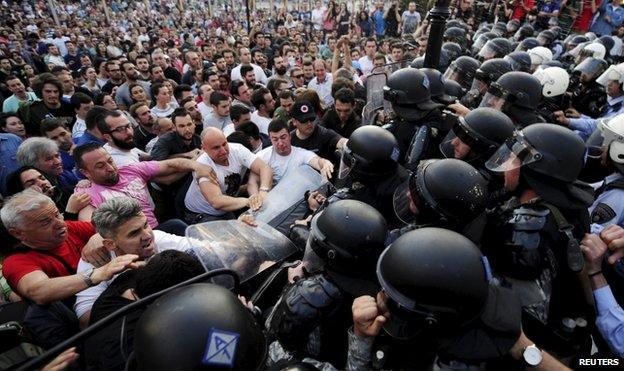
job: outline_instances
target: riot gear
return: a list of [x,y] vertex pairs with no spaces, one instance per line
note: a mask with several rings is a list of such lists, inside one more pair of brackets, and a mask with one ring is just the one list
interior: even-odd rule
[[444,84],[444,90],[446,95],[453,100],[458,100],[462,98],[464,96],[465,92],[462,86],[457,82],[453,80],[449,80],[445,79]]
[[480,59],[487,60],[495,58],[502,58],[506,55],[510,53],[512,49],[511,44],[507,39],[500,37],[489,40],[479,52],[478,56]]
[[474,42],[472,46],[472,54],[476,56],[485,45],[488,41],[498,37],[496,33],[490,32],[486,32],[482,34],[474,41]]
[[341,159],[339,174],[339,178],[344,178],[352,172],[355,179],[370,178],[376,179],[396,172],[399,158],[399,151],[396,139],[391,133],[377,126],[368,125],[356,129],[352,134],[344,149]]
[[513,20],[508,21],[506,25],[506,29],[507,33],[511,34],[515,32],[519,29],[520,25],[520,21],[516,19],[511,19]]
[[540,43],[540,45],[547,47],[551,45],[556,39],[556,35],[553,31],[549,30],[543,30],[538,34],[537,39]]
[[553,56],[552,52],[548,49],[544,47],[539,46],[529,50],[528,52],[531,58],[532,67],[532,71],[535,71],[539,65],[552,60]]
[[391,74],[384,89],[384,98],[391,103],[393,109],[399,117],[408,120],[418,120],[424,117],[430,111],[440,107],[440,105],[431,101],[430,86],[430,81],[423,72],[413,68],[403,68]]
[[496,58],[484,62],[480,67],[476,70],[472,85],[462,101],[465,106],[473,108],[477,107],[481,101],[482,96],[487,92],[489,85],[505,73],[511,71],[511,67],[508,62],[501,58]]
[[[517,107],[529,110],[535,110],[540,102],[542,89],[539,80],[530,74],[523,72],[508,72],[499,78],[496,82],[491,84],[488,90],[482,101],[481,106],[504,110],[508,107]],[[507,102],[508,106],[504,107]]]
[[420,70],[425,73],[430,83],[430,87],[431,97],[433,101],[442,104],[447,105],[452,103],[452,98],[445,94],[445,80],[442,74],[437,70],[429,68],[421,68]]
[[529,25],[522,25],[516,32],[514,36],[514,39],[518,41],[522,41],[527,38],[532,37],[534,33],[535,32],[533,27]]
[[445,42],[454,42],[460,45],[465,45],[466,43],[466,30],[462,28],[458,27],[448,27],[444,32],[443,37]]
[[590,41],[590,42],[596,40],[597,37],[595,33],[591,32],[588,32],[583,35]]
[[598,42],[594,42],[586,45],[581,51],[577,59],[577,63],[582,62],[585,58],[590,57],[598,58],[600,59],[604,59],[606,53],[606,49],[604,45]]
[[424,56],[421,56],[416,58],[410,63],[410,67],[413,68],[418,69],[423,68],[424,64]]
[[608,154],[609,158],[612,163],[620,173],[624,173],[624,115],[619,115],[607,121],[603,121],[600,128],[603,138],[602,146],[608,148]]
[[585,36],[579,35],[572,35],[571,39],[566,43],[566,51],[568,52],[570,51],[580,44],[582,44],[588,42],[588,40]]
[[474,75],[480,64],[477,60],[471,57],[467,56],[462,56],[451,62],[451,65],[447,69],[444,76],[447,81],[452,80],[456,81],[461,84],[464,89],[468,89],[473,81]]
[[532,64],[531,56],[527,52],[519,51],[515,51],[506,55],[503,59],[507,61],[511,66],[512,70],[517,71],[526,72],[530,72]]
[[616,65],[612,65],[603,73],[596,79],[596,82],[601,85],[606,89],[611,81],[616,81],[620,85],[622,90],[622,85],[624,82],[624,64],[620,64]]
[[[390,312],[390,319],[384,326],[384,330],[391,336],[405,339],[412,338],[424,329],[431,328],[449,329],[469,323],[479,317],[486,303],[488,295],[488,275],[489,267],[477,247],[465,237],[455,232],[438,228],[422,228],[410,232],[402,236],[383,252],[377,264],[377,277],[388,299],[387,306]],[[448,268],[453,269],[453,274],[449,274]]]
[[[604,46],[606,50],[605,55],[606,56],[608,56],[610,51],[611,51],[615,44],[614,40],[611,36],[607,35],[603,35],[605,36],[602,36],[597,40],[600,44]],[[603,57],[598,57],[601,58],[605,58]]]
[[580,64],[575,67],[574,72],[581,73],[581,83],[587,83],[592,82],[606,70],[608,66],[607,62],[603,59],[596,58],[592,57],[588,57]]
[[565,93],[568,88],[570,82],[568,73],[563,68],[557,67],[547,67],[549,68],[539,69],[532,74],[534,75],[539,81],[542,86],[542,96],[549,98],[559,96]]
[[506,35],[507,31],[507,26],[505,23],[501,22],[497,22],[492,28],[492,32],[498,35],[496,36],[499,37],[503,37]]
[[447,42],[442,45],[442,49],[446,51],[451,61],[454,61],[463,54],[463,52],[462,48],[459,44],[452,42]]
[[[482,164],[486,160],[509,138],[514,134],[514,125],[510,118],[500,111],[485,107],[481,107],[471,111],[464,117],[459,119],[440,146],[440,150],[446,158],[458,158],[474,164],[478,161]],[[461,153],[461,149],[456,151],[457,144],[463,144],[469,147],[469,153]],[[458,139],[462,143],[457,143]]]
[[527,51],[533,48],[540,46],[539,42],[536,38],[532,37],[528,37],[524,39],[518,44],[515,51]]
[[[142,315],[137,325],[135,336],[135,353],[138,366],[142,370],[171,370],[175,369],[194,370],[226,369],[239,370],[258,370],[264,368],[267,351],[267,344],[261,327],[257,324],[250,311],[241,304],[236,295],[222,287],[212,284],[195,284],[172,291],[155,301]],[[235,345],[228,348],[229,352],[222,352],[224,342]]]
[[597,118],[601,116],[607,103],[607,96],[603,87],[596,80],[607,68],[607,62],[601,59],[597,59],[592,57],[588,57],[574,69],[571,79],[570,87],[568,90],[572,92],[571,101],[571,105],[580,113],[588,116],[592,118]]

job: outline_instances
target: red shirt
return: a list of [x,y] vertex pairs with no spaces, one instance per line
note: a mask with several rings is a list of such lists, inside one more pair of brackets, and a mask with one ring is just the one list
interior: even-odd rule
[[[51,278],[60,277],[71,275],[76,273],[78,262],[81,256],[81,251],[86,243],[95,233],[95,228],[90,222],[76,221],[66,221],[68,231],[66,240],[60,246],[45,253],[39,252],[35,249],[11,255],[5,259],[2,268],[2,273],[12,288],[16,290],[18,282],[26,275],[35,271],[42,271]],[[68,271],[66,266],[71,267],[72,271]]]
[[533,9],[535,6],[535,0],[520,0],[520,4],[515,6],[514,11],[513,9],[512,19],[521,20],[522,20],[527,13],[527,12],[524,8],[524,6],[529,7],[527,8]]

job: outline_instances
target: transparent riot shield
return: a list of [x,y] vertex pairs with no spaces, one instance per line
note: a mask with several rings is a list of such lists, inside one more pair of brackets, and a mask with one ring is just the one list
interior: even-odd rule
[[[229,220],[227,221],[213,221],[189,226],[186,231],[186,236],[192,247],[188,253],[198,258],[207,271],[222,268],[228,268],[237,272],[242,282],[246,282],[264,271],[282,262],[298,251],[290,240],[276,230],[265,223],[259,221],[257,227],[252,227],[237,220]],[[214,278],[215,283],[226,286],[230,286],[231,279],[224,277]]]
[[370,125],[375,123],[375,118],[379,111],[383,110],[390,109],[390,103],[384,100],[383,92],[383,88],[386,84],[388,74],[383,70],[371,74],[366,78],[367,102],[362,111],[362,125]]

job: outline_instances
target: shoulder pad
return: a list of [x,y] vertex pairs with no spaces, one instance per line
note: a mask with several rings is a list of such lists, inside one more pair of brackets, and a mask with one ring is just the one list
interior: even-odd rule
[[513,211],[513,216],[510,223],[514,225],[514,230],[530,231],[534,231],[541,230],[544,226],[546,222],[547,218],[545,217],[551,212],[547,209],[539,209],[523,207],[519,207]]
[[338,288],[330,281],[325,278],[321,273],[298,281],[291,289],[286,296],[286,302],[288,306],[293,312],[297,312],[297,306],[302,305],[313,308],[319,311],[331,306],[342,297]]

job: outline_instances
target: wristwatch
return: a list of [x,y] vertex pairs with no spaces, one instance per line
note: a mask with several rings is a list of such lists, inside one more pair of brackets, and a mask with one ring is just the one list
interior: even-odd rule
[[86,285],[89,287],[95,286],[95,284],[92,280],[91,277],[95,269],[93,267],[89,269],[80,273],[81,274]]
[[526,365],[530,367],[534,367],[538,365],[542,362],[543,358],[542,354],[542,350],[538,348],[535,343],[524,348],[522,353],[523,359]]
[[271,190],[267,187],[261,187],[260,186],[259,191],[269,192]]

